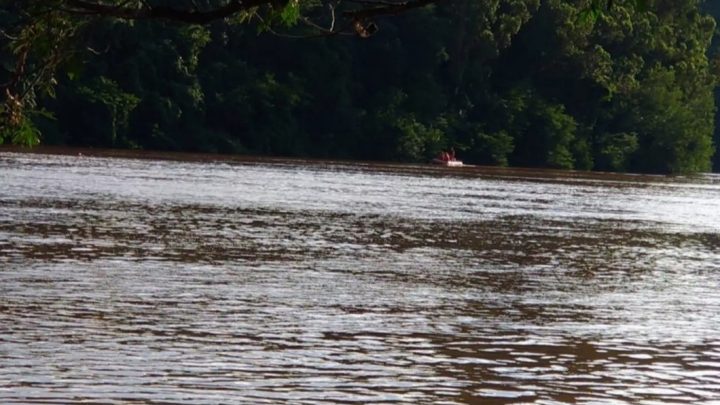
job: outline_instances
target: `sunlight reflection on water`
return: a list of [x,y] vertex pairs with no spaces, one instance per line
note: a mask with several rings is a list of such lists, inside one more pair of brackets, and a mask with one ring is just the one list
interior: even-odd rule
[[428,167],[285,161],[201,162],[0,153],[0,402],[141,401],[179,403],[272,402],[435,402],[466,403],[639,402],[646,401],[697,403],[720,400],[720,180],[715,176],[688,179],[467,168],[455,171]]

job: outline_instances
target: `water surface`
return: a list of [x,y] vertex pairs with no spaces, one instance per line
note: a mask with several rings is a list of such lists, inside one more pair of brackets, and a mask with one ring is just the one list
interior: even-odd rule
[[137,159],[1,152],[0,157],[0,403],[278,403],[634,403],[714,403],[720,398],[720,178],[709,175],[693,179],[477,168],[454,169],[413,166],[242,159],[221,161]]

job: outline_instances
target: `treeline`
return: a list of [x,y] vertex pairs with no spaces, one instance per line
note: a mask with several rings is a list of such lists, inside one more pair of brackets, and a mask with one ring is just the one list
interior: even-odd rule
[[[720,145],[720,110],[717,109],[720,104],[720,79],[720,52],[720,36],[716,28],[709,54],[710,59],[711,71],[716,75],[715,102],[716,113],[714,123],[714,128],[713,143],[716,149],[713,159],[712,167],[714,172],[720,172],[720,153],[717,152],[718,145]],[[716,22],[720,19],[720,2],[707,0],[701,4],[701,10],[709,14],[715,18]]]
[[[472,163],[591,170],[685,173],[710,170],[714,150],[716,79],[708,54],[715,27],[714,19],[703,13],[699,0],[654,0],[646,10],[618,5],[595,18],[586,14],[587,1],[547,0],[458,0],[377,22],[380,30],[368,39],[338,36],[307,39],[286,38],[282,33],[263,32],[254,22],[232,25],[217,23],[205,27],[168,23],[102,19],[92,24],[86,38],[91,50],[64,68],[54,98],[43,99],[42,106],[55,117],[35,117],[45,144],[383,160],[425,161],[442,149],[454,147],[461,158]],[[720,15],[720,7],[707,5],[707,10]]]

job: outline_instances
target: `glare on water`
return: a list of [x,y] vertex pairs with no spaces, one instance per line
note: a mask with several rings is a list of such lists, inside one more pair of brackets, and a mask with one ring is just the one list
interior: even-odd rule
[[414,166],[268,160],[234,160],[210,162],[5,153],[0,153],[0,403],[61,403],[90,401],[188,404],[286,402],[524,403],[639,402],[709,403],[720,398],[720,179],[710,175],[692,179],[477,168],[452,169]]

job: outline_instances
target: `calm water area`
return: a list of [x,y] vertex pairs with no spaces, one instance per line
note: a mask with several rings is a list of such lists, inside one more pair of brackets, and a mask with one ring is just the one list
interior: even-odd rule
[[486,403],[720,404],[720,176],[680,178],[487,168],[230,158],[125,153],[120,157],[2,151],[0,155],[0,404],[129,403],[133,404],[326,403]]

